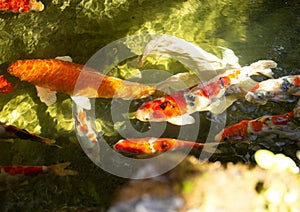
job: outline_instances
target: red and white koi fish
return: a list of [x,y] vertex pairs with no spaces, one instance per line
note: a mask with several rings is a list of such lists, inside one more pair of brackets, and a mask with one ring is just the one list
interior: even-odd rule
[[251,135],[257,135],[273,133],[279,135],[283,137],[287,137],[291,139],[299,139],[300,134],[298,127],[292,122],[294,119],[294,112],[292,111],[282,115],[274,115],[272,116],[268,115],[252,120],[244,120],[238,123],[223,129],[220,133],[215,136],[215,140],[219,142],[224,142],[228,140],[242,140],[249,137]]
[[269,75],[272,71],[268,68],[273,68],[277,65],[274,61],[268,60],[262,60],[240,69],[227,70],[225,73],[214,78],[205,85],[200,84],[196,85],[189,89],[179,91],[143,104],[136,112],[136,118],[142,121],[159,122],[166,121],[176,125],[185,125],[194,123],[194,118],[189,114],[199,111],[210,111],[214,113],[221,113],[227,108],[221,105],[219,100],[225,93],[226,89],[233,85],[236,85],[252,79],[248,78],[252,75],[260,73],[262,74]]
[[21,12],[27,12],[32,11],[39,12],[44,10],[44,6],[42,2],[39,2],[35,0],[0,0],[0,10],[2,10],[8,12],[16,12],[14,13]]
[[161,138],[147,137],[145,138],[141,138],[123,139],[119,140],[114,146],[114,149],[119,152],[126,153],[128,153],[138,155],[150,155],[158,153],[162,153],[167,151],[171,151],[179,149],[188,148],[194,148],[196,149],[201,148],[208,147],[207,149],[217,145],[217,143],[206,143],[206,144],[195,142],[170,138]]
[[42,137],[29,132],[27,130],[18,128],[14,126],[10,125],[7,125],[1,122],[0,123],[0,138],[3,139],[12,139],[17,138],[25,140],[30,140],[44,143],[48,145],[61,147],[55,144],[56,141],[54,140]]
[[286,76],[276,79],[269,79],[261,82],[257,84],[246,94],[245,99],[250,102],[261,104],[266,104],[268,100],[275,101],[289,101],[289,97],[292,95],[296,96],[300,96],[300,75],[294,75],[292,76]]
[[75,119],[75,127],[77,137],[79,138],[80,144],[82,148],[86,150],[86,154],[91,158],[96,161],[99,161],[99,153],[100,149],[99,143],[97,138],[98,134],[92,127],[92,125],[91,121],[87,116],[86,111],[78,105],[76,105],[76,114],[74,115]]
[[10,82],[3,76],[5,75],[0,75],[0,93],[8,93],[12,91],[13,89],[14,91],[14,88]]

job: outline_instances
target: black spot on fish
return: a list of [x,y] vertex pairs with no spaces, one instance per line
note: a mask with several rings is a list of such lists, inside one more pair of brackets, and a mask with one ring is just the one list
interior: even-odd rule
[[224,88],[224,84],[221,77],[220,76],[219,80],[222,88]]
[[186,98],[188,105],[193,106],[195,105],[195,101],[196,97],[194,95],[190,94],[186,95]]
[[171,108],[174,108],[174,105],[173,105],[168,101],[164,102],[163,103],[159,105],[162,110],[166,110],[165,109],[169,104]]
[[294,85],[287,80],[288,79],[283,79],[283,83],[281,84],[280,89],[285,92],[287,92],[289,89],[290,88],[294,86]]

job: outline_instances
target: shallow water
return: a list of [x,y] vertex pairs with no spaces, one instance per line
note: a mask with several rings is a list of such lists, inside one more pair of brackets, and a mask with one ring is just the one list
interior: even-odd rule
[[[274,71],[276,77],[300,73],[299,50],[299,37],[300,21],[298,1],[265,1],[261,0],[251,1],[218,0],[202,1],[191,0],[185,1],[169,1],[147,0],[127,1],[123,0],[107,1],[84,1],[76,0],[70,1],[44,0],[45,10],[40,13],[15,14],[11,13],[0,14],[0,73],[19,86],[13,92],[0,96],[0,121],[15,125],[46,137],[55,139],[63,148],[60,149],[29,141],[16,140],[12,143],[1,142],[0,164],[49,165],[66,161],[71,162],[70,168],[79,171],[78,176],[60,177],[48,174],[28,178],[28,185],[13,185],[7,190],[0,193],[1,210],[6,211],[24,210],[31,211],[72,209],[84,207],[107,208],[113,192],[126,180],[107,173],[92,163],[81,149],[74,132],[74,123],[72,119],[72,102],[66,94],[59,94],[57,104],[48,108],[37,98],[34,86],[11,76],[6,72],[8,65],[18,59],[39,58],[51,58],[64,55],[70,55],[76,63],[85,64],[91,56],[101,48],[111,42],[129,35],[144,33],[152,33],[173,35],[191,42],[220,57],[218,46],[225,46],[233,50],[240,59],[240,65],[246,65],[261,59],[271,59],[277,62],[278,66]],[[273,139],[268,137],[259,138],[249,144],[224,145],[220,147],[224,154],[212,156],[211,160],[253,162],[253,151],[262,148],[267,148],[275,152],[281,152],[295,159],[295,151],[300,148],[298,143],[287,139]],[[227,110],[227,124],[233,124],[245,119],[253,119],[263,115],[282,114],[291,110],[296,103],[269,103],[264,106],[259,106],[240,100]],[[115,131],[111,118],[104,113],[110,106],[110,100],[96,100],[99,125],[110,145],[122,137]],[[205,139],[205,132],[209,123],[205,118],[210,114],[202,113],[201,118],[203,128],[199,132],[198,141]],[[178,127],[169,125],[163,136],[173,137],[177,136]],[[146,131],[149,125],[132,119],[135,128]],[[132,73],[121,73],[116,69],[109,74],[125,78]],[[175,63],[171,67],[169,73],[176,73],[183,67]],[[129,44],[131,49],[139,49],[139,41]],[[142,100],[132,102],[132,110],[141,104]]]

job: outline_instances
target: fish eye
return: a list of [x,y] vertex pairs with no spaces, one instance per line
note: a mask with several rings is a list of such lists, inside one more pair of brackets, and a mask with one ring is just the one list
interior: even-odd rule
[[144,117],[144,120],[149,121],[149,117]]

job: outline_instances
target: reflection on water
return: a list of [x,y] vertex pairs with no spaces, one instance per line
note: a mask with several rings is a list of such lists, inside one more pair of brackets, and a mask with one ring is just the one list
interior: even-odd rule
[[[21,84],[15,91],[0,99],[0,121],[15,125],[33,132],[56,139],[63,149],[58,149],[34,143],[18,141],[12,144],[4,142],[0,164],[19,163],[29,165],[46,165],[70,160],[72,169],[79,171],[79,176],[62,179],[54,176],[44,175],[29,179],[29,186],[17,186],[11,191],[0,194],[3,209],[24,208],[28,210],[57,209],[65,207],[94,206],[107,207],[112,193],[124,180],[106,173],[91,163],[76,142],[69,142],[75,139],[71,101],[65,94],[59,94],[58,103],[48,108],[36,98],[36,92],[30,84],[20,82],[6,73],[7,65],[18,59],[37,58],[52,58],[57,56],[68,55],[72,57],[74,62],[84,64],[98,49],[111,42],[127,35],[142,33],[152,33],[173,35],[194,43],[208,51],[220,56],[219,46],[225,46],[234,50],[240,59],[240,64],[245,65],[261,59],[272,59],[280,64],[274,72],[276,77],[292,74],[299,74],[299,6],[296,1],[277,1],[209,0],[200,1],[194,0],[181,1],[137,0],[133,1],[119,0],[110,1],[80,0],[69,1],[44,0],[45,10],[40,13],[12,14],[0,14],[0,72],[16,83]],[[253,161],[253,152],[263,146],[271,149],[276,152],[283,152],[293,158],[297,145],[289,140],[260,138],[249,145],[239,144],[221,147],[225,154],[223,161]],[[233,124],[243,119],[252,119],[267,114],[284,114],[293,108],[294,103],[286,104],[270,103],[264,106],[258,106],[240,100],[227,110],[228,124]],[[114,125],[109,114],[105,113],[111,100],[97,100],[97,127],[102,130],[112,144],[120,138],[114,128],[124,127],[121,122]],[[137,76],[139,72],[131,66],[124,63],[111,72],[112,75],[128,78]],[[173,60],[166,66],[163,60],[157,67],[170,69],[170,73],[177,73],[184,68]],[[132,120],[137,129],[144,130],[148,128],[148,124]],[[200,134],[205,131],[209,124],[206,118],[207,114],[201,114],[201,119],[204,123]],[[138,55],[139,42],[133,42],[128,45]],[[143,101],[139,100],[131,103],[133,112]],[[169,132],[176,132],[176,127],[170,125]],[[213,160],[219,160],[220,156],[214,156]],[[71,197],[68,195],[71,191],[75,195]],[[127,72],[119,70],[124,67]]]

